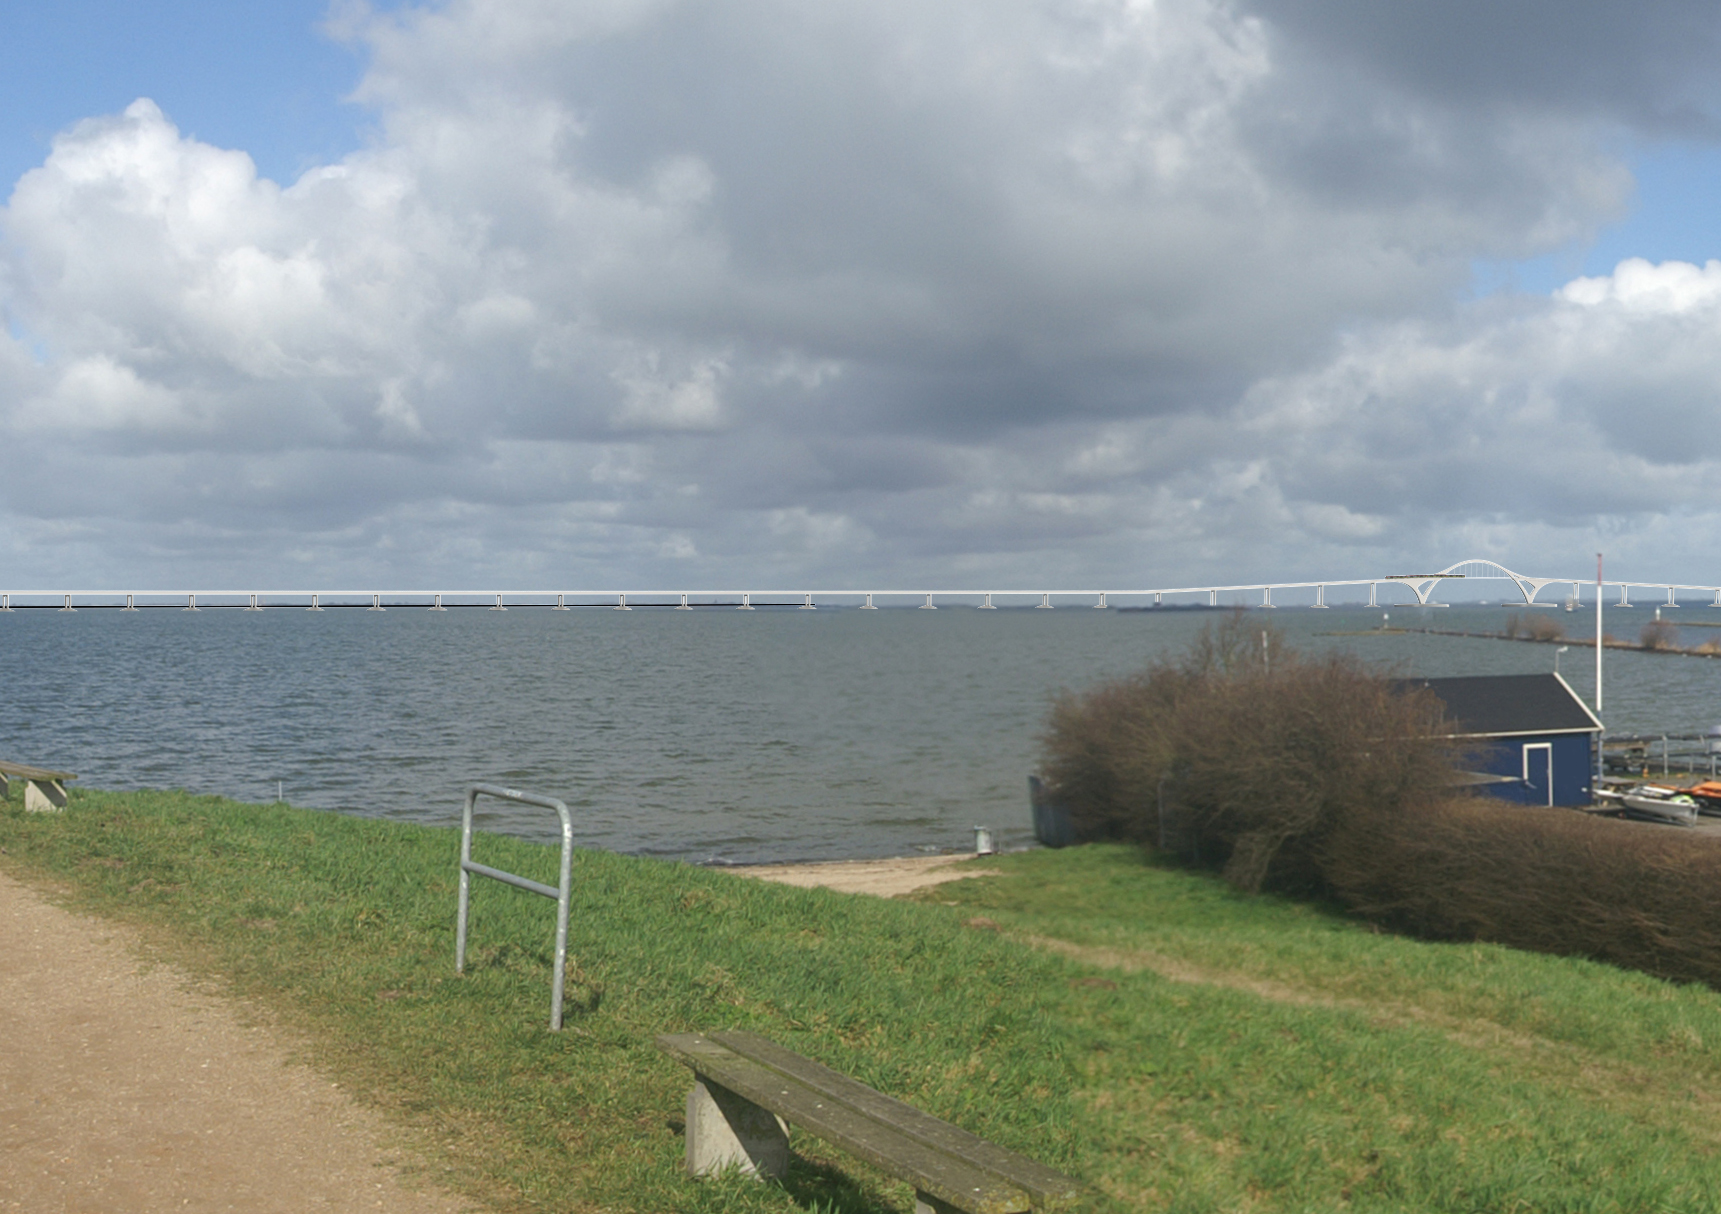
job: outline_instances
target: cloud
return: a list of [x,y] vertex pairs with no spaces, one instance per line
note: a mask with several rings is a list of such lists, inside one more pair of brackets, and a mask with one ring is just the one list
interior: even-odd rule
[[1693,134],[1712,139],[1719,133],[1713,60],[1721,44],[1721,26],[1713,6],[1698,0],[1663,0],[1651,15],[1600,0],[1402,0],[1385,6],[1364,0],[1248,0],[1246,7],[1284,31],[1286,38],[1330,70],[1347,68],[1367,75],[1377,87],[1408,90],[1453,106],[1482,111],[1529,110],[1591,116],[1661,134]]
[[[257,579],[281,561],[319,577],[505,582],[552,570],[571,581],[913,578],[944,573],[1093,582],[1114,569],[1170,581],[1223,567],[1291,575],[1318,561],[1376,559],[1507,520],[1574,534],[1608,511],[1703,510],[1695,493],[1657,494],[1641,474],[1703,465],[1687,436],[1708,409],[1712,268],[1629,267],[1546,299],[1454,304],[1475,259],[1538,255],[1593,232],[1627,205],[1631,178],[1612,153],[1619,131],[1705,122],[1710,100],[1694,52],[1715,25],[1693,8],[1638,15],[1603,90],[1564,89],[1540,66],[1517,86],[1493,50],[1473,72],[1447,44],[1499,32],[1493,9],[1460,7],[1428,64],[1408,52],[1432,18],[1418,5],[1370,18],[1379,38],[1351,36],[1346,5],[1212,0],[1022,0],[926,5],[455,0],[383,13],[344,9],[333,26],[371,56],[358,97],[377,117],[371,146],[284,184],[260,178],[247,155],[187,138],[148,100],[66,130],[0,211],[0,425],[18,452],[85,485],[77,496],[44,494],[30,475],[0,483],[0,507],[21,569],[83,581]],[[1570,72],[1597,61],[1617,22],[1587,7],[1560,51]],[[1598,496],[1582,488],[1591,473],[1627,478]],[[69,526],[85,537],[72,549],[39,538]]]
[[[1721,468],[1704,437],[1721,415],[1721,263],[1658,265],[1632,260],[1607,277],[1576,280],[1549,299],[1519,300],[1509,309],[1481,304],[1442,326],[1410,321],[1359,337],[1338,357],[1316,371],[1256,384],[1239,415],[1257,450],[1278,452],[1280,490],[1293,499],[1422,519],[1454,528],[1486,520],[1574,533],[1567,549],[1618,522],[1713,516],[1708,485]],[[1661,562],[1690,561],[1690,551],[1654,552]]]

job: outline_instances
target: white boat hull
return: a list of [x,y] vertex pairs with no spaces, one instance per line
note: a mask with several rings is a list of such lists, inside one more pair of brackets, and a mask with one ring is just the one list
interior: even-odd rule
[[1693,799],[1683,796],[1671,798],[1627,793],[1620,798],[1628,812],[1637,817],[1679,825],[1696,826],[1699,809]]

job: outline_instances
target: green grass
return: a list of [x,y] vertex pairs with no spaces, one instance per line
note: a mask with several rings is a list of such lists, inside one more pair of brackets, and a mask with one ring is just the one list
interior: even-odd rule
[[[939,886],[917,900],[886,901],[753,883],[719,872],[598,853],[576,856],[567,1029],[547,1031],[551,904],[492,882],[476,881],[468,975],[452,974],[457,833],[175,794],[79,794],[60,816],[0,809],[0,864],[78,907],[140,924],[172,958],[221,980],[300,1039],[314,1061],[408,1129],[433,1176],[500,1209],[878,1213],[909,1208],[908,1190],[802,1135],[793,1140],[799,1159],[784,1184],[688,1181],[680,1172],[679,1120],[689,1076],[652,1047],[657,1032],[746,1026],[1085,1181],[1091,1210],[1260,1211],[1710,1211],[1721,1198],[1721,996],[1595,965],[1484,946],[1429,945],[1378,934],[1316,907],[1235,895],[1202,876],[1153,867],[1125,848],[1088,848],[997,858],[1003,876]],[[556,854],[528,843],[484,837],[479,860],[550,881]]]

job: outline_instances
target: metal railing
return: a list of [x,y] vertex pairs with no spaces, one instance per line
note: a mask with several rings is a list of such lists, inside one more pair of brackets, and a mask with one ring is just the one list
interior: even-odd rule
[[[550,1025],[553,1032],[562,1027],[571,876],[572,833],[570,812],[563,801],[489,784],[469,785],[464,802],[458,900],[456,973],[463,974],[467,935],[470,875],[478,874],[557,901],[557,917]],[[474,808],[479,795],[555,810],[560,820],[562,840],[558,888],[475,862],[471,858]]]

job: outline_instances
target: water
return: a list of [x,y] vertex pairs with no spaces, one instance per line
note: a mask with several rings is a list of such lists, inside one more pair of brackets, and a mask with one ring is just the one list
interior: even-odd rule
[[[278,781],[292,804],[438,824],[457,823],[465,785],[493,780],[568,801],[580,845],[698,861],[741,862],[892,855],[971,846],[974,825],[991,826],[1006,849],[1031,841],[1025,785],[1051,694],[1128,672],[1186,645],[1212,613],[947,609],[928,611],[490,611],[15,612],[0,617],[7,692],[0,700],[0,758],[75,771],[92,788],[176,787],[257,802],[274,801]],[[1416,635],[1319,637],[1320,632],[1377,628],[1380,610],[1252,612],[1303,646],[1340,645],[1418,676],[1538,672],[1553,669],[1553,646]],[[1605,720],[1613,732],[1699,733],[1721,719],[1721,661],[1608,652]],[[1392,624],[1497,630],[1508,613],[1500,608],[1395,609]],[[548,840],[557,837],[552,813],[483,801],[485,827]],[[1561,657],[1561,671],[1587,700],[1592,692],[1593,651],[1574,648]],[[1634,639],[1653,610],[1608,608],[1608,631]],[[1593,627],[1593,611],[1550,613],[1578,634]],[[1668,616],[1721,623],[1721,613],[1685,607]],[[1721,632],[1691,628],[1687,645]]]

